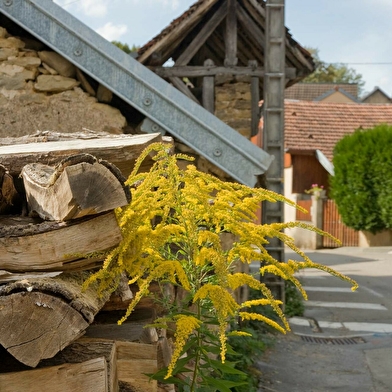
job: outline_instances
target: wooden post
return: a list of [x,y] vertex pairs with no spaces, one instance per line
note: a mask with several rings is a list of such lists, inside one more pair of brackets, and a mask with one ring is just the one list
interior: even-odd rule
[[237,4],[237,0],[227,0],[228,4],[228,10],[226,20],[226,39],[225,43],[226,57],[224,63],[225,66],[233,66],[237,65],[238,60],[237,55],[237,17],[236,12]]
[[[252,76],[251,79],[251,137],[256,136],[259,130],[260,112],[259,104],[260,100],[259,81],[259,76]],[[253,69],[257,68],[257,60],[250,60],[248,64]]]
[[[202,101],[203,107],[207,110],[212,113],[214,113],[215,109],[215,80],[214,76],[206,76],[204,77],[203,78],[203,86]],[[206,67],[210,66],[214,66],[214,62],[210,59],[206,59],[208,60],[205,60],[204,65]]]

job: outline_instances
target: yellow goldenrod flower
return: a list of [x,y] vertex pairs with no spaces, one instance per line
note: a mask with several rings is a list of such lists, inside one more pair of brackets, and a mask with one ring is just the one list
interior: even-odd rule
[[182,353],[183,348],[187,340],[194,330],[198,329],[202,322],[193,316],[179,315],[176,318],[175,347],[170,363],[168,367],[168,371],[164,379],[171,377],[176,363]]

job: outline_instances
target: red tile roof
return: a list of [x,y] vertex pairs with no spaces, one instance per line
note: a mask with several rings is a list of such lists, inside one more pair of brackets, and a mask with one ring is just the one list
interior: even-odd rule
[[285,100],[285,147],[290,150],[313,151],[317,149],[322,151],[327,158],[332,162],[333,150],[335,145],[344,135],[352,133],[359,128],[367,129],[382,123],[392,124],[392,104],[377,104],[331,103]]
[[285,90],[285,99],[291,99],[311,101],[315,100],[329,91],[334,90],[343,90],[351,95],[356,98],[358,98],[358,85],[354,83],[298,83],[290,87]]

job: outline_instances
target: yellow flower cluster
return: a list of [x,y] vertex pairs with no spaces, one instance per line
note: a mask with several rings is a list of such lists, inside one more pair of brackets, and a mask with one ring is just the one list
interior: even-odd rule
[[176,318],[175,347],[168,369],[165,379],[171,377],[176,363],[181,355],[184,346],[187,340],[194,330],[198,329],[201,325],[201,321],[193,316],[179,315]]
[[[159,143],[152,145],[141,154],[127,182],[133,192],[131,204],[116,211],[123,238],[118,247],[109,252],[101,270],[91,276],[86,285],[95,282],[102,291],[113,290],[120,274],[126,273],[131,283],[136,283],[139,289],[120,323],[126,320],[142,297],[148,294],[152,281],[169,282],[187,294],[182,298],[178,298],[172,306],[173,313],[167,318],[176,322],[176,347],[166,377],[171,376],[186,342],[194,331],[200,335],[199,343],[203,344],[201,328],[208,323],[219,325],[218,331],[211,329],[211,333],[217,333],[221,348],[221,360],[225,360],[228,323],[239,316],[244,320],[260,320],[283,332],[290,329],[280,305],[266,286],[251,275],[237,272],[235,266],[239,263],[247,264],[258,261],[263,265],[260,274],[271,273],[293,282],[306,299],[306,294],[294,274],[302,268],[315,268],[320,269],[349,282],[356,288],[356,282],[326,266],[314,263],[295,245],[293,239],[284,233],[285,228],[299,227],[315,231],[322,235],[329,235],[314,227],[299,222],[264,225],[255,224],[255,214],[261,202],[285,202],[295,207],[295,203],[273,192],[260,188],[252,189],[241,184],[224,182],[211,175],[198,171],[191,163],[186,170],[181,170],[177,160],[193,160],[185,155],[171,153],[172,146]],[[291,260],[287,263],[275,259],[267,252],[268,238],[277,238],[301,256],[301,261]],[[259,299],[238,304],[232,294],[243,285],[259,291]],[[282,321],[283,326],[263,315],[250,311],[256,305],[271,306]],[[155,161],[151,170],[147,173],[138,171],[147,156],[152,156]],[[230,233],[236,239],[228,250],[222,244],[222,233]]]

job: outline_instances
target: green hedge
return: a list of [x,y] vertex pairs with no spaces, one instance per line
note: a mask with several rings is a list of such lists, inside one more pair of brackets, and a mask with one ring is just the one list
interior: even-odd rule
[[335,201],[344,224],[357,230],[365,230],[375,233],[392,227],[392,125],[379,125],[372,129],[364,130],[360,129],[351,134],[344,137],[335,146],[333,161],[336,175],[330,177],[331,196]]

